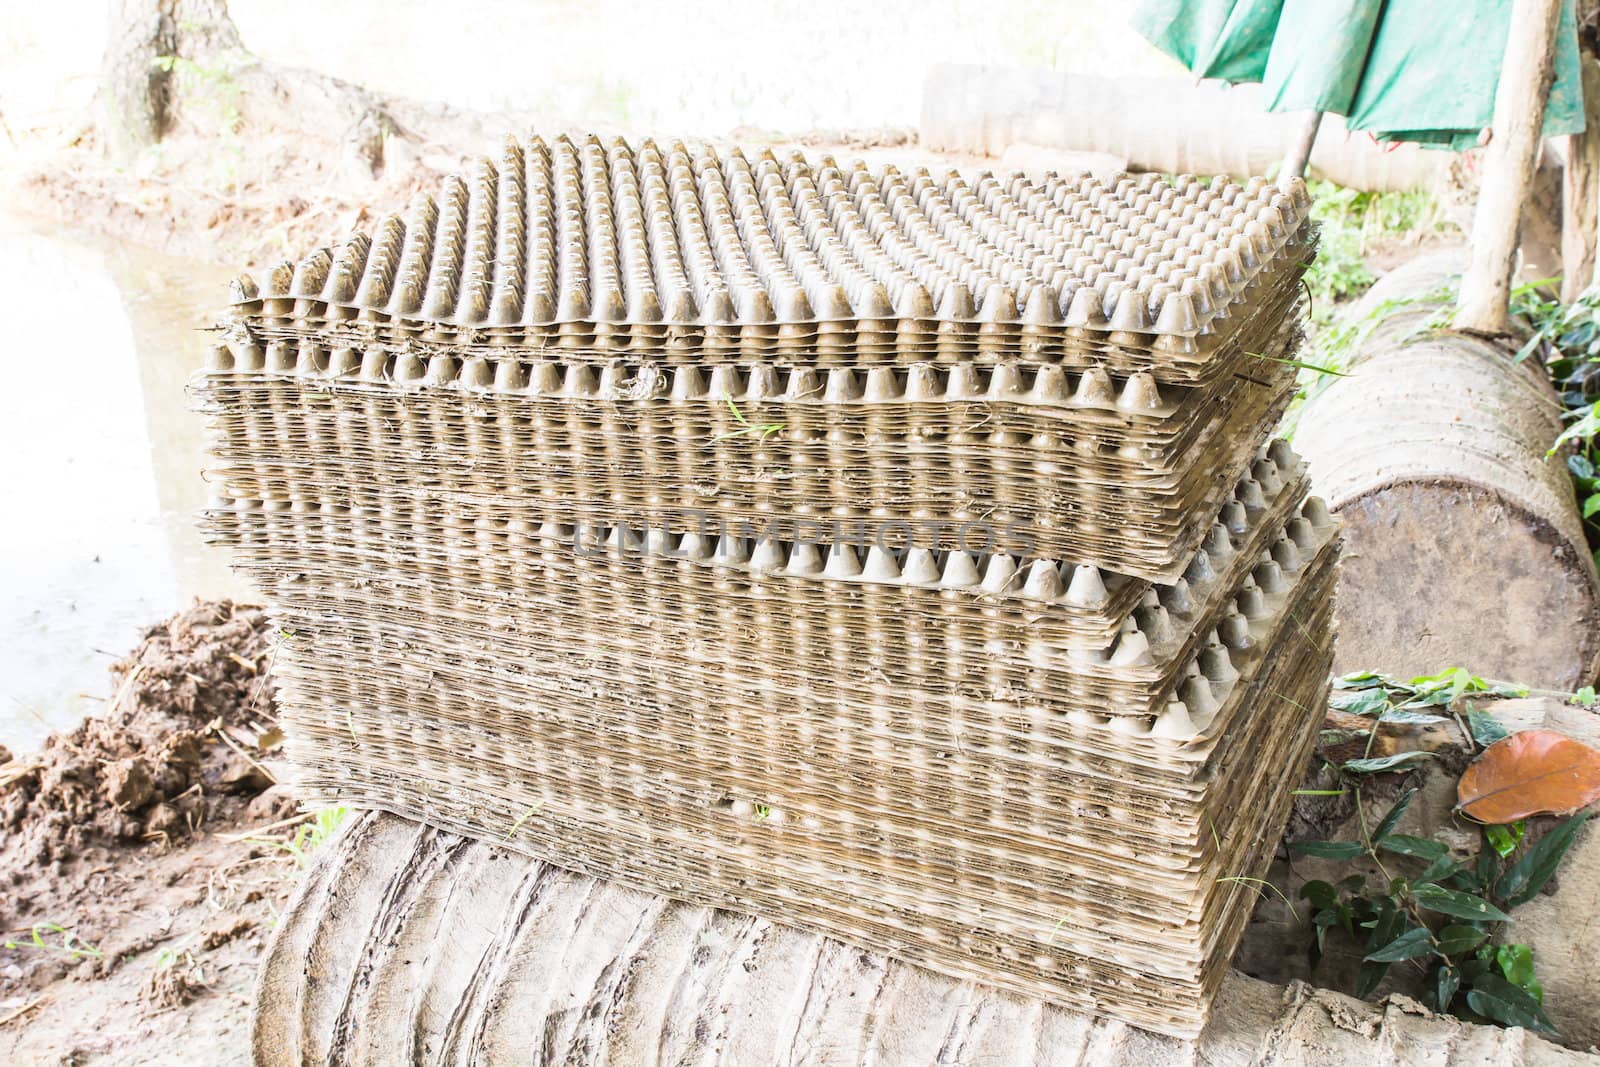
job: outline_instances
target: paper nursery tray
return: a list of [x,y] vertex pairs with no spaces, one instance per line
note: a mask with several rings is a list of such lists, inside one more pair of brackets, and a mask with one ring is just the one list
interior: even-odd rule
[[405,215],[387,215],[375,229],[235,285],[235,320],[265,339],[303,335],[338,336],[396,346],[422,342],[560,351],[714,354],[747,359],[783,351],[787,362],[901,362],[985,351],[1083,367],[1108,360],[1108,371],[1150,370],[1162,382],[1203,382],[1215,357],[1236,351],[1236,331],[1261,305],[1285,302],[1315,247],[1304,186],[1281,192],[1264,181],[1129,175],[1104,184],[1089,176],[982,177],[973,185],[958,175],[838,166],[828,157],[727,154],[684,146],[534,138],[477,165],[468,179],[447,179],[439,201],[423,195]]

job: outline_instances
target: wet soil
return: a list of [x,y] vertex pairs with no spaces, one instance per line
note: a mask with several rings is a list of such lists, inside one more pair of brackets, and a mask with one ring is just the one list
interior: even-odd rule
[[246,1063],[245,1023],[257,956],[298,874],[296,857],[280,843],[292,830],[295,802],[274,780],[271,757],[278,738],[269,674],[270,629],[262,610],[222,602],[199,602],[146,632],[138,648],[113,668],[118,684],[104,714],[50,740],[38,755],[10,758],[0,751],[0,1008],[0,1062],[11,1064]]

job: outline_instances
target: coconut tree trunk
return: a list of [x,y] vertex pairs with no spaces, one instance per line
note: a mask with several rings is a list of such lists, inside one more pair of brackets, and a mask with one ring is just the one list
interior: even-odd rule
[[1232,972],[1223,983],[1210,1027],[1195,1043],[1163,1037],[1045,1003],[940,976],[815,934],[727,911],[696,907],[560,870],[541,862],[384,813],[353,817],[339,840],[325,847],[276,926],[260,972],[251,1034],[257,1067],[418,1063],[733,1067],[751,1064],[900,1067],[1185,1065],[1340,1064],[1501,1067],[1587,1063],[1590,1059],[1527,1034],[1432,1017],[1404,998],[1376,1007],[1298,983],[1282,988]]

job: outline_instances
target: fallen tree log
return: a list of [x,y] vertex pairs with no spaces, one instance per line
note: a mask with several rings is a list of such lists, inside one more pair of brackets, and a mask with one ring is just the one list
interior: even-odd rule
[[[1014,143],[1117,156],[1139,170],[1203,173],[1264,174],[1279,164],[1303,119],[1300,115],[1266,112],[1259,85],[1221,86],[1184,77],[1100,78],[1045,69],[936,64],[924,82],[920,137],[923,145],[937,151],[963,151],[999,156]],[[1311,174],[1363,190],[1391,190],[1428,186],[1444,178],[1451,156],[1408,145],[1381,146],[1367,133],[1346,131],[1339,116],[1327,115],[1310,160]]]
[[1345,324],[1363,335],[1340,377],[1306,405],[1295,428],[1294,445],[1310,465],[1314,487],[1344,519],[1346,541],[1338,608],[1340,635],[1335,668],[1413,675],[1459,666],[1485,676],[1558,689],[1573,689],[1593,679],[1600,654],[1600,588],[1562,456],[1545,455],[1562,428],[1559,404],[1541,370],[1531,363],[1513,364],[1514,346],[1438,327],[1451,304],[1450,281],[1460,268],[1451,260],[1431,256],[1389,274],[1361,300]]
[[1377,1008],[1301,984],[1283,988],[1230,973],[1211,1025],[1198,1042],[1179,1041],[941,976],[812,934],[734,913],[686,905],[557,869],[541,862],[383,813],[359,816],[322,854],[283,914],[263,961],[252,1023],[257,1065],[534,1062],[585,1065],[877,1064],[886,1067],[939,1065],[1194,1064],[1314,1063],[1527,1065],[1598,1064],[1600,1057],[1572,1052],[1521,1031],[1473,1026],[1430,1014],[1409,1000],[1394,998]]

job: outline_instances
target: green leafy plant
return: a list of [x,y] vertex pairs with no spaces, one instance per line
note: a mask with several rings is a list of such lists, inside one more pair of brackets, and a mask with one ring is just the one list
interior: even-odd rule
[[23,942],[8,940],[4,942],[4,948],[14,950],[33,950],[59,955],[75,960],[85,958],[102,959],[103,951],[84,941],[74,932],[54,922],[32,924],[30,940]]
[[1363,953],[1355,995],[1370,995],[1397,962],[1422,968],[1425,999],[1431,1008],[1476,1021],[1487,1021],[1553,1034],[1556,1030],[1543,1009],[1543,990],[1536,977],[1530,947],[1498,940],[1510,910],[1536,897],[1552,877],[1589,815],[1584,813],[1558,824],[1529,845],[1522,825],[1484,828],[1479,853],[1470,861],[1455,861],[1444,842],[1400,833],[1396,829],[1418,790],[1406,791],[1373,828],[1362,815],[1360,840],[1299,841],[1290,846],[1295,853],[1335,860],[1370,860],[1380,874],[1375,879],[1359,872],[1335,881],[1309,880],[1298,892],[1313,907],[1309,956],[1313,967],[1322,959],[1329,936],[1344,936]]
[[1535,357],[1542,363],[1558,393],[1567,425],[1551,447],[1551,455],[1565,451],[1565,462],[1572,477],[1590,549],[1600,550],[1600,409],[1600,287],[1592,285],[1568,306],[1542,295],[1547,281],[1518,287],[1513,293],[1512,308],[1529,326],[1532,333],[1513,359],[1518,362]]
[[1317,258],[1307,271],[1307,283],[1313,297],[1313,321],[1324,324],[1330,319],[1334,302],[1360,295],[1377,278],[1367,261],[1368,252],[1378,243],[1413,241],[1451,228],[1436,198],[1425,190],[1370,192],[1343,187],[1328,181],[1310,181],[1307,186],[1313,198],[1311,216],[1320,224],[1320,239]]
[[[1488,746],[1508,733],[1490,712],[1473,707],[1459,713],[1454,706],[1463,696],[1528,696],[1528,688],[1487,680],[1456,667],[1437,674],[1402,680],[1370,672],[1352,673],[1336,680],[1330,706],[1333,710],[1373,720],[1373,725],[1364,731],[1367,743],[1362,756],[1337,763],[1337,769],[1347,774],[1357,775],[1396,770],[1433,757],[1433,753],[1417,750],[1372,756],[1374,745],[1383,725],[1431,725],[1454,719],[1465,737],[1478,746]],[[1341,744],[1363,735],[1361,730],[1325,730],[1320,742],[1325,746]]]

